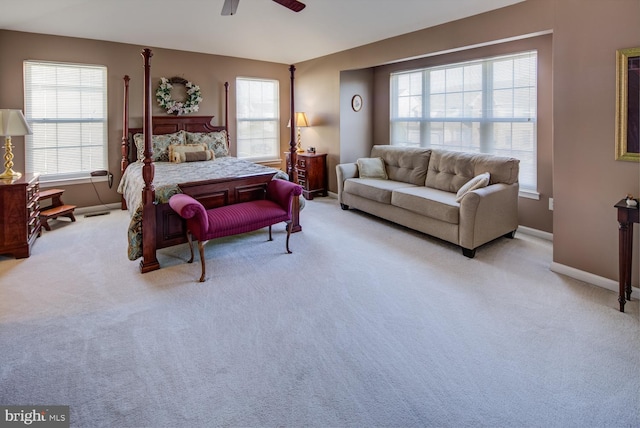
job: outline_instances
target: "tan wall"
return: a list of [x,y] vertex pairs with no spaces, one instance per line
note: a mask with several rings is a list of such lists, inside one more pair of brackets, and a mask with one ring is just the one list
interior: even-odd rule
[[[640,164],[614,160],[615,136],[615,83],[616,79],[615,50],[640,46],[640,0],[603,1],[599,0],[556,0],[555,5],[554,48],[554,225],[554,262],[609,278],[618,279],[618,230],[614,205],[628,193],[640,194]],[[635,233],[633,283],[638,285],[638,229]]]
[[[417,57],[436,55],[505,40],[539,35],[552,32],[551,69],[539,78],[545,85],[552,84],[551,100],[541,100],[539,104],[550,111],[539,111],[543,118],[551,112],[552,122],[543,125],[542,134],[551,135],[550,142],[544,140],[538,167],[542,199],[538,201],[520,199],[520,220],[523,225],[554,232],[554,262],[602,277],[618,280],[618,241],[616,215],[613,205],[627,193],[640,194],[640,171],[638,163],[614,161],[615,86],[615,49],[640,46],[640,0],[528,0],[522,3],[462,20],[408,34],[336,54],[298,64],[296,103],[314,114],[324,118],[323,126],[309,136],[306,143],[325,148],[329,155],[330,190],[336,190],[335,166],[340,160],[343,124],[347,117],[340,88],[341,72],[379,66]],[[372,104],[372,123],[374,140],[388,135],[388,95],[377,90],[363,102]],[[636,230],[633,284],[638,285],[638,234]],[[548,199],[554,197],[554,212],[548,212]]]
[[[23,90],[23,61],[27,59],[105,65],[108,71],[109,170],[114,174],[114,186],[110,190],[105,182],[99,182],[96,186],[103,203],[119,202],[121,196],[115,191],[121,175],[120,170],[123,105],[123,85],[122,78],[125,74],[130,76],[130,127],[142,127],[143,61],[140,51],[148,46],[134,45],[0,30],[0,77],[0,107],[24,109]],[[231,142],[231,151],[235,154],[235,80],[238,76],[276,79],[280,81],[281,113],[281,137],[282,151],[288,150],[290,133],[286,126],[289,114],[290,76],[288,65],[189,52],[154,48],[151,60],[152,90],[156,89],[160,77],[182,77],[200,86],[203,97],[198,115],[215,115],[214,124],[224,124],[224,81],[230,82],[229,119]],[[80,184],[65,187],[64,201],[81,207],[101,205],[92,184]],[[22,137],[14,137],[15,153],[15,171],[24,171],[24,146]],[[165,114],[153,99],[153,115]]]
[[365,153],[370,152],[374,129],[372,124],[374,109],[374,103],[368,102],[363,102],[361,109],[356,112],[352,106],[352,100],[355,95],[360,95],[363,100],[371,100],[374,94],[373,81],[374,76],[372,67],[364,70],[342,71],[340,81],[340,110],[341,114],[340,127],[340,162],[354,162]]

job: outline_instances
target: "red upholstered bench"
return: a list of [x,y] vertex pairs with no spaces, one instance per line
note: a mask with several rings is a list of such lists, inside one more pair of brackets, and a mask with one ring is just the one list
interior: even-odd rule
[[204,244],[211,239],[244,233],[260,229],[269,226],[269,240],[272,241],[271,226],[281,222],[287,222],[287,230],[286,247],[287,253],[292,253],[289,249],[289,240],[291,232],[292,201],[295,196],[299,196],[302,192],[302,186],[283,180],[275,179],[268,183],[265,199],[239,203],[206,210],[200,202],[186,194],[176,194],[170,198],[169,204],[176,213],[186,220],[187,226],[187,236],[191,253],[189,263],[193,262],[194,256],[192,242],[192,235],[198,242],[202,271],[199,281],[203,282],[205,278]]

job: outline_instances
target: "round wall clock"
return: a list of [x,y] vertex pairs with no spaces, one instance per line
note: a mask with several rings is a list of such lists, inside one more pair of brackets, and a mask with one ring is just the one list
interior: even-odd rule
[[353,96],[351,102],[352,109],[356,112],[360,111],[362,107],[363,102],[361,96],[356,94],[356,95]]

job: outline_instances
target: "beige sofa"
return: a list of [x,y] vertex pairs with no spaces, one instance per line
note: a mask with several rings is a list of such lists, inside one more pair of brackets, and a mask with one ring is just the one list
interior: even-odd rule
[[502,236],[513,238],[518,225],[518,185],[519,160],[515,158],[432,149],[377,145],[372,148],[370,158],[359,159],[358,162],[336,165],[339,203],[344,210],[351,208],[357,209],[455,244],[460,246],[464,255],[470,258],[474,257],[477,247]]

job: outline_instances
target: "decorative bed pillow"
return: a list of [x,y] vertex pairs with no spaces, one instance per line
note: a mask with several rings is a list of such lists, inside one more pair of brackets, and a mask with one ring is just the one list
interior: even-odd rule
[[226,131],[219,131],[215,132],[205,133],[190,132],[186,132],[186,144],[203,144],[207,145],[209,149],[214,151],[216,158],[229,156],[228,148],[227,133]]
[[[183,130],[170,134],[152,135],[152,151],[153,149],[152,161],[165,162],[169,162],[169,154],[168,150],[170,145],[182,145],[186,144],[185,133]],[[134,134],[134,142],[136,146],[139,161],[144,160],[144,134]]]
[[458,191],[456,195],[456,201],[460,202],[465,195],[469,192],[473,190],[486,187],[489,183],[490,179],[490,172],[486,172],[476,176],[463,185]]
[[169,145],[169,158],[170,162],[177,163],[199,161],[206,161],[215,159],[215,155],[213,151],[209,149],[205,144],[186,144],[182,145]]
[[139,161],[143,161],[144,157],[144,140],[143,136],[145,136],[141,133],[138,133],[133,136],[134,143],[136,147],[137,159]]
[[356,161],[358,167],[359,173],[359,178],[371,178],[382,179],[387,180],[388,178],[385,167],[384,160],[379,157],[374,158],[361,158]]

